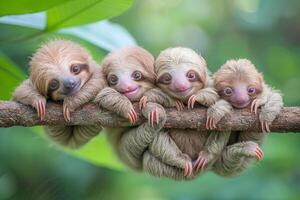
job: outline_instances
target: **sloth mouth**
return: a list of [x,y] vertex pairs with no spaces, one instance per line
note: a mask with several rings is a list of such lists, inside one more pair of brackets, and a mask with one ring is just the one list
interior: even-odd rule
[[172,92],[178,96],[185,96],[189,94],[189,93],[192,89],[192,87],[191,87],[189,88],[188,88],[180,90],[172,90]]
[[243,103],[236,103],[232,102],[233,107],[240,109],[244,108],[248,106],[250,104],[251,100],[248,101]]
[[137,87],[129,91],[121,92],[123,95],[130,99],[135,97],[139,90],[139,87]]

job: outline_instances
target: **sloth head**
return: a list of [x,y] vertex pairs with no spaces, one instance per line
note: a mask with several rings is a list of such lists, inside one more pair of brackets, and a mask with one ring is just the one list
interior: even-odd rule
[[205,60],[199,55],[191,49],[187,48],[179,47],[174,48],[169,48],[161,52],[157,58],[155,62],[155,71],[157,75],[157,85],[165,92],[172,97],[182,100],[188,99],[192,94],[201,89],[207,86],[208,78],[207,66]]
[[230,60],[225,63],[213,76],[214,82],[214,86],[221,97],[231,103],[234,107],[239,108],[245,108],[262,92],[264,83],[262,74],[258,72],[253,64],[249,60],[245,59],[240,59],[236,60]]
[[102,62],[102,66],[103,72],[109,86],[113,88],[117,91],[125,96],[131,101],[138,101],[147,90],[153,88],[155,82],[154,65],[154,59],[152,55],[144,49],[139,47],[126,47],[114,51],[107,55]]
[[68,96],[72,95],[79,91],[84,84],[88,81],[94,70],[96,65],[87,51],[79,45],[67,40],[55,40],[49,42],[45,44],[40,48],[36,52],[31,59],[30,64],[30,78],[33,84],[40,93],[46,97],[50,98],[54,100],[61,100]]

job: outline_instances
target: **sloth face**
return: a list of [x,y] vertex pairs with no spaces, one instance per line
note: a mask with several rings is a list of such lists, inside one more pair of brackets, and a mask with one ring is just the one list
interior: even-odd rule
[[144,71],[131,68],[129,67],[127,68],[123,67],[125,68],[114,70],[112,70],[108,73],[107,78],[108,85],[113,88],[120,93],[125,96],[131,101],[138,101],[147,90],[153,87],[153,86],[150,81],[146,78],[145,74],[143,73]]
[[44,96],[56,101],[58,100],[62,100],[66,97],[76,94],[89,79],[94,71],[95,66],[93,62],[91,57],[87,51],[79,45],[75,43],[69,41],[61,40],[54,40],[42,46],[33,56],[30,62],[30,78],[33,84],[38,91]]
[[47,81],[47,96],[54,100],[61,100],[68,96],[74,95],[74,94],[78,92],[87,81],[89,79],[90,75],[89,68],[88,64],[82,63],[73,63],[65,70],[60,74],[57,73],[56,76],[49,77],[49,81]]
[[155,80],[154,67],[154,59],[152,55],[145,50],[139,47],[126,47],[112,52],[103,60],[102,65],[103,72],[106,78],[107,82],[109,86],[128,98],[131,101],[138,101],[143,95],[146,91],[154,87]]
[[244,108],[250,105],[253,100],[262,93],[263,85],[263,80],[262,75],[258,72],[253,64],[249,60],[243,59],[233,60],[227,62],[215,73],[214,78],[214,84],[217,91],[220,96],[227,101],[234,107],[239,109]]
[[184,100],[188,98],[197,91],[201,89],[205,86],[205,80],[202,80],[200,75],[199,72],[188,64],[180,64],[180,66],[172,67],[168,67],[168,69],[167,70],[159,71],[159,76],[157,80],[157,85],[165,92],[172,97],[182,100]]
[[167,94],[172,97],[183,101],[187,100],[190,96],[207,85],[207,68],[205,60],[199,55],[191,49],[188,48],[178,47],[167,49],[161,52],[155,62],[155,70],[157,74],[157,81],[156,79],[157,86],[161,88]]

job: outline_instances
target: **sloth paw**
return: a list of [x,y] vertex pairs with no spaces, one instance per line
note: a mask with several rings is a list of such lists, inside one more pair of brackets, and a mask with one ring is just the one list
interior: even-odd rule
[[194,167],[196,172],[203,171],[208,164],[212,159],[212,155],[209,153],[202,151],[199,154],[199,155],[197,159],[194,164]]
[[270,126],[269,128],[270,124],[270,123],[266,121],[262,120],[260,120],[261,128],[263,133],[267,133],[271,132],[270,130]]
[[254,112],[256,115],[257,113],[258,108],[262,105],[262,101],[259,99],[254,99],[251,104],[251,112]]
[[71,119],[70,115],[70,111],[66,104],[64,104],[63,107],[63,114],[65,121],[69,122]]
[[46,113],[46,100],[44,99],[39,99],[35,104],[35,109],[37,110],[37,114],[40,119],[40,120],[44,120]]
[[194,105],[196,101],[196,97],[197,96],[193,95],[189,97],[191,98],[188,99],[188,109],[193,109],[194,107]]
[[216,124],[217,124],[216,120],[212,117],[211,116],[207,116],[206,125],[206,129],[211,130],[212,130],[217,128]]
[[178,111],[182,111],[184,109],[184,105],[182,101],[178,100],[176,100],[175,104],[176,108]]
[[264,154],[262,150],[258,145],[257,143],[253,142],[246,142],[244,147],[243,148],[243,152],[245,156],[250,157],[248,156],[252,157],[256,157],[259,161],[263,159]]
[[133,108],[131,108],[127,115],[127,117],[129,120],[129,121],[132,125],[136,123],[137,119],[138,119],[137,114]]
[[190,177],[192,174],[193,169],[192,164],[192,162],[191,161],[187,161],[185,164],[183,171],[184,178],[185,177]]
[[154,108],[148,115],[148,122],[151,127],[154,128],[155,125],[158,125],[159,121],[159,113],[157,108]]
[[139,106],[140,110],[141,110],[146,106],[148,98],[147,100],[147,96],[143,96],[140,100],[139,102]]

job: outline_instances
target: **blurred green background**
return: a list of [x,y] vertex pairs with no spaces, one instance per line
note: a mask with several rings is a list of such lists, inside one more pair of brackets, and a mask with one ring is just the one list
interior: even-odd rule
[[[45,11],[44,16],[28,20],[25,26],[0,18],[0,99],[8,100],[13,90],[28,74],[28,62],[30,57],[41,42],[54,38],[61,37],[74,40],[87,47],[99,62],[109,50],[125,45],[137,43],[150,51],[156,56],[163,49],[172,46],[182,46],[191,47],[205,57],[212,73],[228,59],[244,57],[251,59],[264,75],[267,83],[282,91],[286,107],[300,105],[300,15],[300,1],[296,0],[137,0],[132,3],[131,0],[94,0],[88,1],[78,0],[60,1],[56,0],[47,2],[34,0],[6,1],[1,0],[0,5],[0,16]],[[129,171],[119,163],[102,135],[80,150],[71,152],[57,147],[45,139],[41,127],[30,128],[15,127],[11,128],[0,128],[0,199],[38,199],[42,200],[63,199],[79,200],[84,199],[173,199],[177,200],[194,199],[299,199],[300,191],[300,134],[270,134],[264,146],[265,156],[261,162],[240,176],[232,178],[222,178],[210,173],[189,182],[177,182],[165,179],[160,179]],[[85,24],[91,23],[110,18],[99,26],[86,27]],[[44,27],[34,25],[40,24],[39,19],[44,23]],[[71,26],[78,26],[68,29],[60,29]]]

